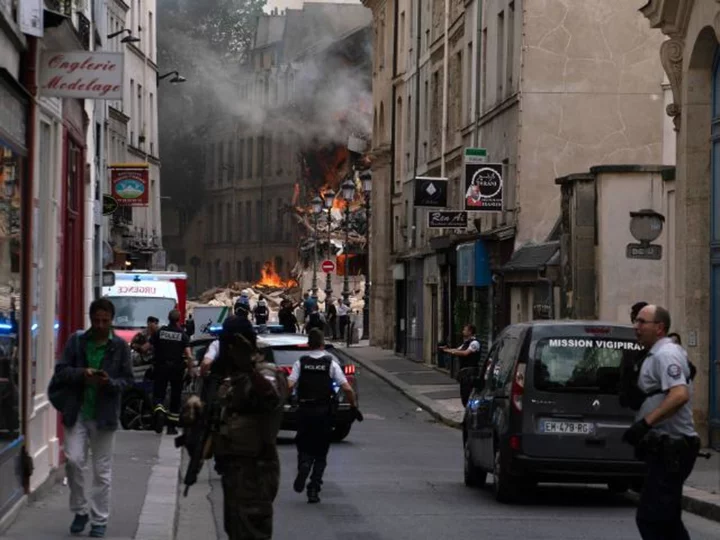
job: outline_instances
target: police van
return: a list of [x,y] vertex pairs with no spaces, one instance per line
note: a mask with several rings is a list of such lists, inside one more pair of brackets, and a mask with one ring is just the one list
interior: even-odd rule
[[474,389],[466,408],[463,424],[464,478],[467,486],[483,486],[489,474],[493,477],[495,497],[501,502],[510,502],[539,482],[605,483],[614,491],[621,492],[640,485],[645,471],[645,464],[635,458],[633,448],[621,440],[623,433],[634,422],[634,412],[619,404],[620,366],[625,355],[637,355],[642,348],[637,344],[632,326],[594,321],[536,321],[508,326],[495,340],[474,384]]

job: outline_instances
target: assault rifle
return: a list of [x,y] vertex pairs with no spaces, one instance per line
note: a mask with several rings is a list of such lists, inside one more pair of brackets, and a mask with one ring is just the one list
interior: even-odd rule
[[216,400],[217,384],[216,378],[211,375],[206,377],[202,385],[201,398],[203,405],[200,418],[184,429],[184,433],[175,439],[175,448],[185,447],[190,457],[190,461],[187,468],[184,479],[184,496],[187,497],[190,487],[196,483],[205,459],[209,458],[211,454],[211,436],[217,425],[219,413],[219,407]]

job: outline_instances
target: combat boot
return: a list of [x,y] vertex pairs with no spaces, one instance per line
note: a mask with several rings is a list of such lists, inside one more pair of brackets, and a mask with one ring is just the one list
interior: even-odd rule
[[318,489],[314,487],[309,486],[307,490],[308,503],[313,504],[318,503],[320,502],[319,493]]

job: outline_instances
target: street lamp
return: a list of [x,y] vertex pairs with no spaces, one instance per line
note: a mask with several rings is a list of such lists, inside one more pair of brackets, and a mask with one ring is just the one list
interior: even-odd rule
[[123,33],[127,32],[128,35],[124,37],[121,41],[121,43],[133,43],[140,42],[141,39],[132,35],[131,29],[123,29],[107,35],[107,39],[112,39]]
[[369,339],[369,313],[370,291],[370,250],[369,246],[370,234],[371,193],[372,191],[372,172],[368,170],[362,173],[360,176],[365,199],[366,227],[366,258],[365,281],[363,313],[363,330],[362,339]]
[[186,82],[186,78],[180,75],[178,71],[172,71],[160,76],[159,74],[157,77],[157,82],[158,82],[172,75],[174,75],[172,79],[170,79],[169,83],[179,83]]
[[[329,260],[332,253],[331,246],[331,233],[332,217],[331,213],[335,197],[335,192],[331,189],[324,192],[324,205],[327,210],[328,246],[327,252]],[[328,313],[330,305],[330,300],[332,296],[332,276],[329,271],[326,275],[326,283],[325,292],[326,296],[325,305],[325,312]]]
[[350,214],[350,204],[354,198],[355,190],[355,185],[353,181],[348,178],[341,186],[342,196],[346,203],[344,224],[345,228],[344,259],[344,270],[343,289],[342,294],[343,298],[343,302],[346,306],[350,306],[349,299],[350,292],[349,287],[349,234],[350,226],[349,222]]
[[322,212],[323,202],[319,196],[317,196],[311,200],[311,207],[314,219],[314,229],[313,252],[313,265],[312,292],[314,297],[317,297],[317,243],[318,237],[317,222],[319,214]]

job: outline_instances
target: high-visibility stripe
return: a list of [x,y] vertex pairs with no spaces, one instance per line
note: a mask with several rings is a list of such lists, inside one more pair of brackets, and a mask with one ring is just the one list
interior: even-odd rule
[[166,413],[166,410],[163,404],[156,404],[154,408],[154,412],[158,412],[159,411],[165,413]]

